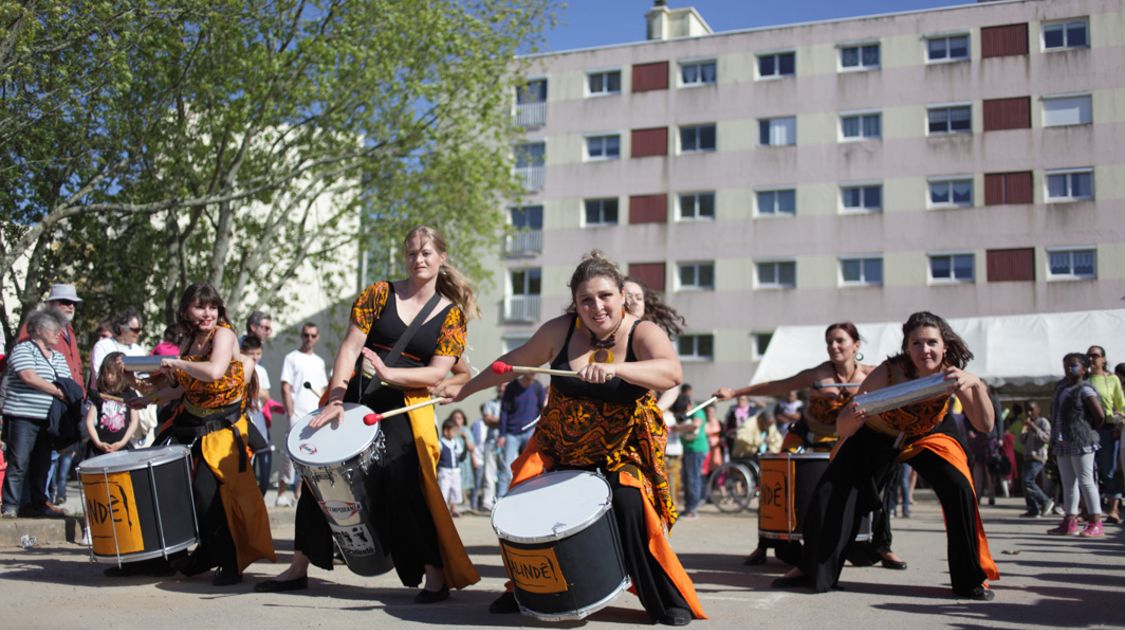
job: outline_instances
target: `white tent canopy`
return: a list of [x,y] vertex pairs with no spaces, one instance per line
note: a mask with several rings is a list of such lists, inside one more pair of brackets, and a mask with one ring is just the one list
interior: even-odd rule
[[[975,357],[967,368],[992,385],[1041,385],[1062,379],[1062,357],[1069,352],[1084,352],[1091,344],[1104,346],[1111,365],[1125,361],[1125,309],[952,319],[948,320],[951,326],[965,341]],[[784,326],[777,328],[753,378],[752,383],[782,379],[825,361],[827,357],[823,335],[826,326]],[[877,364],[900,351],[902,338],[900,322],[868,324],[856,324],[862,338],[863,363]]]

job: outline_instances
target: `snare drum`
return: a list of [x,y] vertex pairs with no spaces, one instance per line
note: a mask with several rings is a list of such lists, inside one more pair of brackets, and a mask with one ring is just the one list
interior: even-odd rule
[[[760,459],[759,533],[763,538],[787,541],[803,541],[800,527],[818,483],[829,464],[830,453],[813,452],[809,453],[779,453],[761,454]],[[871,516],[867,513],[862,520],[855,541],[864,542],[872,538]]]
[[631,583],[625,568],[622,549],[612,506],[612,488],[601,476],[591,472],[570,470],[547,473],[522,483],[497,502],[492,513],[492,526],[498,537],[506,571],[514,586],[514,595],[523,613],[544,620],[579,620],[605,607]]
[[166,446],[103,454],[81,462],[77,469],[81,482],[87,523],[90,531],[92,556],[98,560],[120,564],[162,557],[185,550],[198,541],[198,531],[192,490],[190,450],[183,446]]
[[313,430],[308,424],[319,410],[313,412],[293,425],[286,441],[289,456],[316,497],[326,517],[336,543],[349,569],[358,575],[373,576],[389,572],[394,566],[389,551],[379,538],[368,494],[369,481],[381,466],[385,447],[379,424],[366,425],[363,418],[373,411],[359,404],[345,403],[343,419]]

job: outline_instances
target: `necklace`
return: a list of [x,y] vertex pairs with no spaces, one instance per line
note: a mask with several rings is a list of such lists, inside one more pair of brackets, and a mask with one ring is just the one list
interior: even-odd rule
[[614,355],[611,349],[616,344],[615,335],[620,328],[624,320],[623,316],[618,323],[605,339],[599,339],[591,329],[590,334],[590,344],[595,349],[592,353],[590,360],[591,363],[612,363],[614,359]]
[[[840,373],[833,364],[833,370],[838,383],[844,384],[852,382],[858,370],[858,365],[854,366],[849,376],[840,375]],[[846,398],[849,394],[848,389],[844,387],[839,387],[837,396],[840,398]]]

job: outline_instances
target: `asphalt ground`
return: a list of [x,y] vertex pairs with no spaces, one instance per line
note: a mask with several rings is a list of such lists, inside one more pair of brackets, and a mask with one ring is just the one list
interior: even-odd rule
[[[771,589],[770,582],[787,568],[772,556],[766,566],[744,567],[742,562],[757,540],[757,516],[753,508],[738,515],[722,514],[707,505],[696,520],[681,520],[672,533],[672,543],[695,584],[710,621],[692,622],[695,627],[732,628],[952,628],[1125,627],[1125,528],[1110,524],[1103,539],[1062,538],[1045,533],[1057,520],[1021,518],[1023,499],[1000,499],[997,506],[981,508],[991,548],[1003,577],[992,585],[997,595],[992,603],[955,600],[949,590],[945,537],[940,508],[929,492],[921,490],[911,518],[894,519],[895,549],[910,565],[906,571],[846,566],[841,581],[846,590],[821,594]],[[104,577],[104,564],[91,563],[86,547],[65,541],[61,521],[5,521],[5,527],[41,532],[37,545],[24,549],[11,540],[0,540],[0,596],[5,628],[169,628],[190,627],[289,628],[551,627],[622,628],[649,622],[635,597],[627,593],[583,622],[550,623],[519,615],[491,615],[487,604],[501,592],[505,577],[495,537],[486,516],[463,516],[455,521],[467,548],[482,577],[481,583],[455,593],[447,602],[422,607],[411,602],[416,589],[401,587],[393,573],[373,578],[359,577],[340,566],[330,573],[313,568],[308,590],[282,594],[255,594],[252,584],[281,572],[292,550],[292,508],[270,508],[279,563],[256,563],[247,570],[243,584],[227,587],[212,587],[209,573],[192,578]]]

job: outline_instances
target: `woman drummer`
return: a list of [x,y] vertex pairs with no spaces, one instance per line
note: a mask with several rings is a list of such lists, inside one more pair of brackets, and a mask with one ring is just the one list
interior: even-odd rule
[[[408,278],[394,282],[381,281],[370,285],[354,302],[347,332],[336,358],[325,407],[309,425],[314,428],[343,420],[344,393],[376,411],[386,411],[428,398],[427,388],[435,386],[450,372],[465,348],[466,320],[479,314],[468,282],[447,260],[446,243],[434,229],[424,226],[413,229],[403,241]],[[388,549],[403,586],[417,586],[425,576],[425,587],[416,594],[414,602],[426,604],[448,599],[450,588],[462,588],[479,580],[454,527],[436,481],[436,461],[439,450],[432,406],[382,420],[379,427],[385,439],[384,470],[368,489],[372,513],[385,515],[379,526],[379,537]],[[296,512],[295,551],[290,566],[278,577],[255,585],[258,592],[279,592],[306,588],[309,563],[330,571],[334,562],[332,532],[313,494],[307,487],[300,497]],[[390,349],[435,294],[440,298],[392,366],[383,362]],[[353,371],[360,356],[385,386],[361,389]]]
[[[229,321],[221,297],[210,284],[194,284],[187,288],[180,302],[177,319],[184,336],[179,347],[180,358],[166,357],[161,359],[162,372],[173,384],[149,396],[162,402],[175,401],[171,417],[162,427],[156,444],[170,438],[177,443],[191,446],[195,471],[192,483],[200,534],[200,543],[190,556],[177,558],[171,565],[190,576],[218,566],[212,583],[218,586],[241,582],[241,572],[252,562],[259,559],[275,560],[268,515],[249,462],[247,376],[254,374],[252,364],[240,354],[237,338]],[[152,400],[142,397],[130,405],[148,406]]]
[[[949,568],[954,595],[977,600],[991,600],[994,596],[986,580],[1000,577],[987,546],[964,449],[954,421],[947,413],[952,396],[945,394],[870,416],[853,401],[837,418],[837,432],[845,438],[817,486],[802,527],[804,549],[800,564],[773,584],[777,587],[806,585],[821,593],[836,586],[842,569],[845,550],[856,535],[862,515],[879,505],[876,483],[890,468],[906,460],[935,489],[943,509],[947,531]],[[864,393],[942,373],[973,427],[986,434],[993,428],[994,412],[986,387],[979,378],[963,369],[974,356],[962,340],[942,318],[928,312],[914,313],[903,326],[902,353],[887,360],[870,373],[858,392]]]
[[[569,281],[575,312],[552,319],[539,328],[526,344],[501,357],[500,361],[523,366],[538,366],[548,363],[555,369],[578,371],[576,377],[552,377],[551,389],[531,444],[513,465],[513,486],[547,470],[564,468],[601,471],[613,489],[613,507],[622,538],[626,567],[644,607],[654,622],[684,626],[694,617],[705,618],[691,582],[667,542],[663,528],[672,526],[677,517],[664,470],[665,425],[652,391],[663,391],[680,384],[682,368],[667,334],[655,324],[642,321],[626,311],[622,276],[615,265],[595,250],[580,263]],[[459,399],[510,379],[511,375],[483,372],[462,388],[452,386],[439,393]],[[509,591],[489,607],[492,612],[517,612],[516,601]]]
[[[875,366],[859,362],[861,337],[853,322],[839,322],[829,325],[825,331],[825,340],[828,360],[782,380],[765,382],[737,389],[722,387],[713,394],[721,400],[754,395],[780,396],[797,389],[808,388],[808,404],[802,411],[802,417],[788,431],[782,445],[782,452],[794,453],[799,451],[830,452],[840,440],[836,430],[836,418],[851,400],[856,390]],[[875,536],[879,541],[872,546],[885,568],[904,569],[908,567],[890,548],[891,539],[889,517],[884,509],[877,518]],[[766,560],[767,548],[777,544],[759,536],[758,546],[744,562],[748,565],[763,564]],[[785,562],[794,563],[800,556],[800,543],[791,543],[776,548],[776,552]]]

